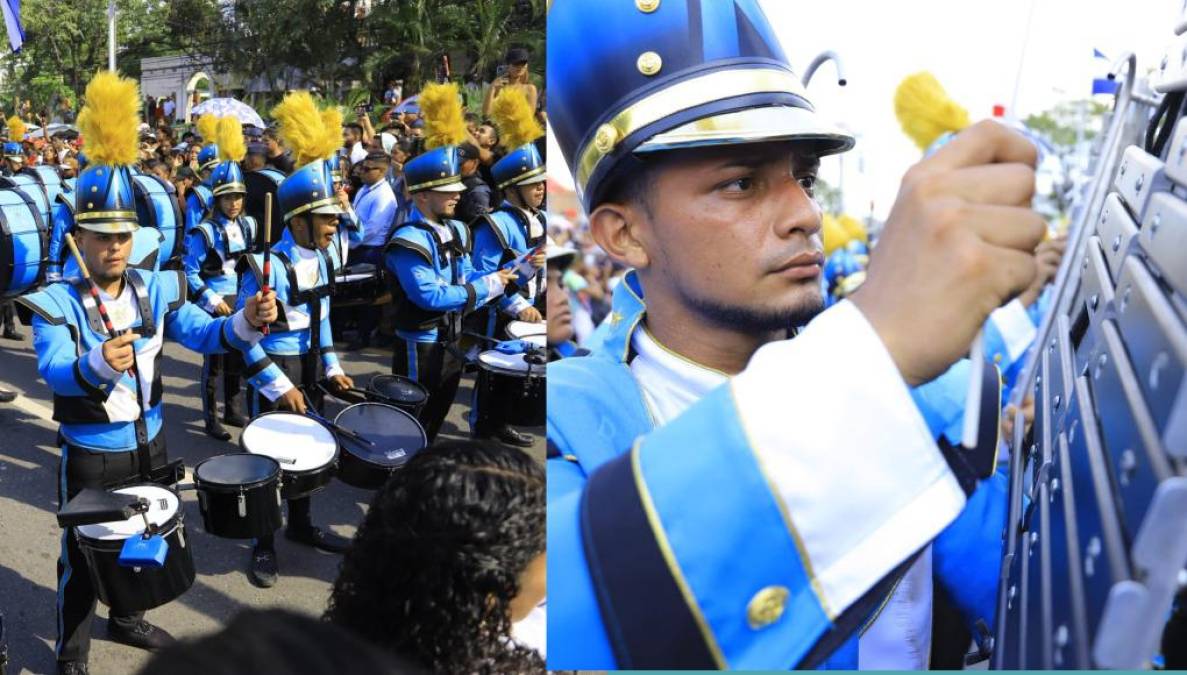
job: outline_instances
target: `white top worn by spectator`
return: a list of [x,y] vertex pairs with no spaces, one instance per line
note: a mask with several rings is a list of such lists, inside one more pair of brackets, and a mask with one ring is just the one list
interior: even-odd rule
[[[929,545],[912,565],[869,625],[865,626],[859,641],[859,668],[881,670],[889,669],[916,670],[927,669],[930,649],[932,597],[931,550]],[[645,327],[632,335],[632,346],[637,355],[630,363],[631,371],[639,385],[651,416],[658,428],[679,416],[693,404],[729,379],[725,373],[702,366],[671,351],[658,342]]]
[[389,183],[382,179],[373,184],[363,185],[354,200],[353,207],[364,231],[364,236],[360,246],[379,247],[385,245],[392,228],[397,209],[397,200]]
[[360,163],[366,159],[368,152],[361,142],[356,142],[352,147],[349,152],[348,158],[351,165],[354,165]]

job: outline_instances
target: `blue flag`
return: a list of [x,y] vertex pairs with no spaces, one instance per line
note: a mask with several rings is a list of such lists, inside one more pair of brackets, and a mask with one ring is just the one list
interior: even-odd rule
[[1098,49],[1094,48],[1093,53],[1094,58],[1109,60],[1107,56]]
[[2,11],[10,45],[14,52],[19,52],[24,42],[25,36],[20,20],[20,0],[0,0],[0,11]]
[[1117,81],[1104,78],[1094,78],[1092,85],[1092,94],[1115,94],[1118,88],[1119,84]]

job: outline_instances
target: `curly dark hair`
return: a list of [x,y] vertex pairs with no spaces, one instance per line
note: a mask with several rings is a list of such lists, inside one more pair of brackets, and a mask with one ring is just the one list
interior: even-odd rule
[[545,551],[546,511],[545,480],[542,466],[522,451],[489,442],[456,441],[439,443],[417,455],[376,494],[334,584],[325,619],[351,629],[372,642],[441,673],[505,673],[544,672],[544,664],[537,652],[511,641],[511,601],[520,591],[519,578],[532,560]]

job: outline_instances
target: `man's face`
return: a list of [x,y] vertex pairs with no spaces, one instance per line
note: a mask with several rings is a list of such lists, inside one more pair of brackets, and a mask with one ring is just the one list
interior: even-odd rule
[[418,193],[425,206],[420,210],[437,222],[444,218],[452,218],[455,213],[457,204],[460,200],[461,192],[446,192],[431,190]]
[[561,283],[563,271],[549,264],[547,271],[547,341],[549,345],[557,345],[572,339],[574,331],[572,326],[571,313],[568,297]]
[[350,127],[343,128],[343,139],[344,147],[349,148],[353,148],[354,144],[359,141],[358,135],[354,129]]
[[153,173],[160,178],[164,180],[169,180],[170,176],[170,172],[168,166],[163,164],[159,164],[153,168]]
[[386,163],[370,160],[368,159],[362,163],[360,172],[362,180],[365,184],[372,185],[376,184],[385,178],[388,167]]
[[797,154],[790,142],[675,151],[662,158],[647,192],[647,205],[632,206],[634,236],[648,257],[640,272],[647,295],[669,301],[704,321],[750,333],[777,330],[803,324],[824,308],[820,279],[823,262],[820,209],[812,195],[819,160]]
[[546,195],[546,183],[542,181],[533,184],[517,186],[518,193],[524,207],[533,210],[539,209]]
[[464,176],[471,176],[477,172],[479,164],[479,160],[476,158],[464,160],[461,164],[461,174]]
[[221,194],[218,198],[218,207],[228,219],[236,219],[242,213],[244,201],[244,194],[240,193]]
[[264,141],[269,156],[275,156],[281,153],[282,149],[278,140],[265,136]]
[[81,229],[77,230],[76,239],[88,269],[97,281],[104,282],[116,279],[123,275],[132,249],[132,233],[108,234]]
[[337,231],[339,221],[337,214],[305,214],[294,217],[290,224],[296,227],[290,227],[298,244],[310,248],[326,249],[330,246]]
[[494,127],[488,124],[481,124],[478,128],[475,137],[482,148],[493,148],[496,143],[496,133]]

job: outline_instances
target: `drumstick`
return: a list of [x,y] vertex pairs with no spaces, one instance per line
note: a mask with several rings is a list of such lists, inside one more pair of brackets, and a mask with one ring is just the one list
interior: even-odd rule
[[[270,256],[270,244],[272,209],[272,193],[269,192],[265,194],[264,229],[264,252],[261,287],[261,291],[264,296],[270,291],[269,285],[271,269]],[[266,324],[261,327],[261,333],[264,335],[270,335],[270,325]]]
[[[306,409],[305,414],[315,420],[330,428],[332,430],[357,442],[371,446],[375,446],[374,442],[327,419],[314,411],[310,404]],[[305,396],[307,404],[311,402]]]
[[[72,235],[68,232],[64,237],[68,247],[78,266],[83,279],[88,283],[90,295],[96,303],[99,314],[109,335],[114,338],[121,334],[125,331],[116,332],[101,297],[99,288],[92,278]],[[127,371],[134,379],[137,377],[134,363]]]

